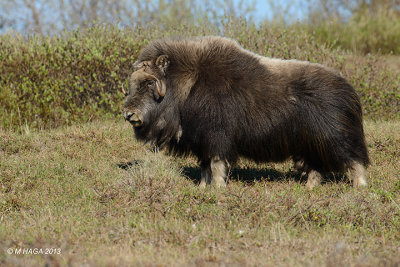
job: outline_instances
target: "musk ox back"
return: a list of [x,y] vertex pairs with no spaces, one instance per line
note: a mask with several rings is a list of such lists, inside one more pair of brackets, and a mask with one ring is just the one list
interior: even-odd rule
[[135,69],[129,80],[129,91],[123,109],[124,118],[132,124],[137,138],[141,140],[150,140],[160,147],[167,146],[171,152],[183,155],[191,153],[198,157],[202,169],[200,186],[204,186],[213,182],[218,186],[224,186],[228,168],[241,156],[260,162],[279,162],[292,158],[298,171],[308,176],[307,187],[311,188],[320,183],[321,173],[332,172],[344,172],[348,170],[355,186],[366,185],[365,168],[369,163],[363,130],[361,105],[356,92],[348,82],[333,71],[321,65],[302,61],[273,59],[260,56],[244,49],[232,40],[220,37],[201,37],[189,39],[164,39],[156,41],[146,46],[141,53],[139,60],[134,65]]

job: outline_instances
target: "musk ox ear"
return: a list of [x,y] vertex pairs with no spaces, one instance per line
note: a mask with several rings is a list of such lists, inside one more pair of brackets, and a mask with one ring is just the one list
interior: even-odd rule
[[167,55],[163,55],[159,56],[156,60],[156,65],[161,71],[165,76],[165,74],[167,69],[170,62]]

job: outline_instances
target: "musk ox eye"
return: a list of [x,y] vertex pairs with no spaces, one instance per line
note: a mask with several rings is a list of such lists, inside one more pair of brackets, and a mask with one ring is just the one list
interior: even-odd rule
[[146,80],[142,82],[140,87],[143,89],[150,87],[154,85],[155,85],[155,84],[154,80]]
[[149,80],[147,83],[147,85],[148,87],[153,86],[155,85],[155,81],[153,80]]
[[155,87],[155,81],[153,80],[145,80],[147,81],[143,82],[142,86],[142,90],[145,90],[146,91]]

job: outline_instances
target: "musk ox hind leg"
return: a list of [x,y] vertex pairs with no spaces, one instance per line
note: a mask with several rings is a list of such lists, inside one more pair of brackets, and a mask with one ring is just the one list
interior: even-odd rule
[[353,183],[353,186],[356,187],[364,187],[368,185],[366,177],[366,174],[364,165],[358,162],[354,161],[350,164],[349,169],[349,176]]

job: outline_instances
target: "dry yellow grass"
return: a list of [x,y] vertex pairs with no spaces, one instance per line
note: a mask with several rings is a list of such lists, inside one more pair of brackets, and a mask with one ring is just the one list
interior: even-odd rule
[[[324,183],[310,192],[292,171],[290,163],[257,165],[246,160],[240,160],[239,165],[233,170],[227,187],[223,189],[207,188],[203,190],[196,186],[200,171],[194,158],[174,158],[161,153],[155,154],[134,140],[132,129],[122,121],[101,121],[47,131],[34,132],[27,129],[22,135],[0,130],[0,265],[9,266],[63,265],[82,266],[128,266],[132,265],[183,266],[240,266],[244,265],[333,266],[399,266],[400,260],[400,121],[366,122],[366,135],[372,163],[368,170],[370,186],[363,190],[355,189],[342,177],[330,175]],[[60,255],[19,255],[6,253],[10,247],[14,251],[19,249],[50,248],[60,249]]]

